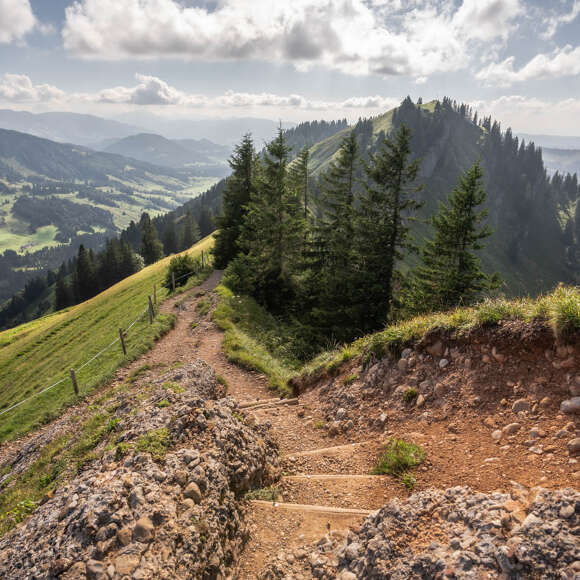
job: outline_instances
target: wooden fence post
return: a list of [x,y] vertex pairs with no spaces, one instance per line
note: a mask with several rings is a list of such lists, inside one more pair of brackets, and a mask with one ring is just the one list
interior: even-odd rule
[[172,270],[172,292],[175,292],[176,287],[175,284],[175,274]]
[[204,267],[204,253],[202,249],[201,254],[201,264],[203,270]]
[[157,305],[157,295],[156,284],[154,284],[153,295],[154,296],[153,300],[155,305]]
[[154,311],[151,296],[148,296],[148,304],[149,318],[150,324],[153,324],[153,321]]
[[125,338],[124,333],[122,328],[119,328],[119,335],[123,353],[125,357],[127,354],[126,346],[125,342]]
[[79,390],[77,381],[76,374],[74,369],[71,369],[70,372],[71,379],[72,381],[75,394],[77,395],[79,394]]

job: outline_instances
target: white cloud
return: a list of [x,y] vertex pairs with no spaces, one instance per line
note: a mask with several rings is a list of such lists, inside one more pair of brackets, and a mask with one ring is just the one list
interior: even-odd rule
[[523,10],[520,0],[465,0],[458,9],[451,3],[434,0],[294,0],[290,3],[267,0],[221,0],[212,8],[201,6],[186,6],[175,0],[79,0],[66,9],[66,21],[62,32],[65,49],[80,57],[116,60],[127,59],[185,58],[209,61],[248,59],[277,62],[291,62],[301,71],[317,65],[352,74],[413,75],[417,77],[460,69],[470,62],[472,46],[503,43],[516,25],[516,18]]
[[580,134],[580,98],[571,98],[554,101],[547,101],[542,99],[520,95],[507,95],[491,101],[474,101],[469,104],[482,115],[490,115],[501,122],[503,127],[511,126],[517,131],[531,133],[539,133],[569,135],[575,135]]
[[0,0],[0,43],[10,43],[20,39],[33,30],[36,24],[36,20],[32,11],[29,0]]
[[278,95],[270,93],[255,93],[228,91],[221,95],[213,96],[181,91],[159,78],[140,74],[136,75],[137,84],[133,86],[120,86],[103,89],[95,93],[67,93],[51,85],[35,85],[28,76],[17,74],[5,74],[0,80],[0,101],[8,102],[49,103],[59,106],[79,104],[130,105],[147,106],[230,110],[241,109],[267,108],[283,110],[328,111],[333,113],[337,110],[355,109],[368,110],[383,110],[392,108],[399,103],[401,99],[381,96],[352,97],[341,101],[332,101],[309,99],[297,94],[285,95]]
[[564,47],[555,49],[551,54],[538,54],[519,70],[514,69],[515,59],[513,55],[498,63],[492,63],[477,73],[475,77],[489,84],[501,86],[508,86],[514,83],[540,79],[580,75],[580,46],[573,48],[570,44]]
[[9,102],[39,102],[60,101],[64,99],[66,95],[63,91],[51,85],[46,84],[34,85],[28,76],[19,74],[5,74],[0,79],[0,99]]
[[543,23],[546,28],[542,35],[543,39],[548,39],[554,36],[560,26],[569,24],[575,20],[580,14],[580,0],[574,0],[568,12],[560,13],[554,13],[543,18]]

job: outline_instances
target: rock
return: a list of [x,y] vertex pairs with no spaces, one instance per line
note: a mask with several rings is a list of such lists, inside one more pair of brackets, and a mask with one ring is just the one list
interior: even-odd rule
[[193,500],[197,504],[201,503],[202,495],[200,488],[194,481],[190,481],[187,485],[183,493],[184,497]]
[[449,364],[449,360],[444,358],[442,358],[439,362],[439,367],[442,369],[448,366]]
[[135,528],[133,532],[133,537],[135,541],[139,541],[144,543],[148,543],[153,539],[154,535],[154,524],[148,516],[142,516],[137,522]]
[[576,427],[574,422],[572,421],[571,421],[567,423],[564,428],[567,431],[572,432],[572,433],[576,431]]
[[328,429],[328,434],[330,437],[334,437],[338,435],[340,433],[341,429],[341,423],[337,421],[333,421],[330,425]]
[[561,412],[568,414],[580,414],[580,397],[573,397],[572,399],[566,400],[561,403],[560,408]]
[[104,564],[102,562],[92,559],[91,559],[86,562],[86,575],[88,580],[99,580],[107,577]]
[[359,555],[359,553],[361,548],[360,544],[359,544],[355,542],[350,544],[349,544],[345,549],[344,553],[347,560],[352,560],[356,559]]
[[498,441],[501,439],[502,435],[502,431],[498,429],[499,430],[494,430],[491,435],[491,436],[494,440]]
[[545,409],[549,407],[551,405],[552,401],[550,397],[546,396],[541,399],[539,403],[540,408]]
[[408,359],[411,355],[413,352],[413,350],[409,348],[405,348],[402,352],[401,354],[401,358],[406,359]]
[[347,570],[343,570],[337,577],[338,580],[357,580],[357,576],[353,573]]
[[416,400],[416,407],[419,408],[423,407],[425,403],[425,397],[421,394],[419,394]]
[[119,542],[120,545],[125,546],[126,546],[131,542],[132,538],[132,529],[127,526],[118,531],[117,534],[117,538]]
[[398,369],[402,372],[404,372],[407,370],[408,366],[408,360],[403,358],[402,358],[398,361],[397,365]]
[[580,438],[574,438],[567,443],[567,447],[570,455],[574,456],[580,454]]
[[513,403],[512,408],[512,412],[516,413],[516,414],[520,412],[529,412],[531,408],[530,402],[526,399],[518,399]]
[[445,385],[442,383],[437,383],[434,388],[434,396],[439,399],[443,397],[445,395],[446,389]]
[[426,347],[426,350],[431,356],[436,357],[442,357],[445,351],[445,347],[442,341],[438,339],[435,343]]
[[115,560],[115,568],[118,574],[122,577],[126,575],[131,575],[132,573],[137,567],[139,565],[140,559],[139,555],[130,553],[118,556]]
[[530,431],[530,438],[535,439],[542,438],[546,436],[546,434],[543,430],[536,427],[533,427]]
[[354,428],[354,423],[352,420],[348,420],[341,423],[341,428],[342,432],[346,432]]
[[337,412],[336,413],[336,420],[339,421],[346,419],[347,415],[347,411],[343,408],[339,408]]
[[494,346],[492,349],[492,355],[497,362],[502,363],[505,361],[505,355],[501,354],[497,351],[496,347]]
[[566,504],[560,508],[559,515],[562,518],[566,519],[570,518],[574,515],[575,511],[574,507],[570,504]]
[[502,430],[504,434],[508,435],[512,435],[516,433],[520,430],[521,426],[519,423],[512,423],[505,426],[504,426]]

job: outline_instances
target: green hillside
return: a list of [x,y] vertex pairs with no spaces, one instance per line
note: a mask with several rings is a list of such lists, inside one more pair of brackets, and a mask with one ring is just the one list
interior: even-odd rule
[[[166,258],[126,279],[84,303],[0,333],[0,412],[64,378],[63,383],[4,414],[0,423],[0,441],[14,438],[54,417],[62,408],[76,399],[69,376],[69,369],[78,368],[117,338],[119,327],[125,328],[147,308],[147,296],[153,294],[153,284],[157,284],[159,301],[167,297],[167,290],[160,289],[170,258]],[[109,379],[117,368],[125,362],[136,358],[150,347],[154,340],[172,326],[172,316],[159,315],[152,326],[144,314],[131,329],[127,339],[128,356],[124,358],[119,344],[114,345],[96,360],[77,372],[81,396]],[[198,243],[189,251],[194,257],[211,247],[213,239],[210,235]]]
[[425,186],[417,198],[424,204],[413,227],[415,237],[419,243],[431,233],[426,221],[455,186],[459,177],[477,161],[481,161],[488,198],[489,222],[495,233],[487,242],[487,246],[481,255],[487,271],[498,271],[505,282],[502,290],[509,295],[536,294],[551,289],[557,282],[573,282],[575,266],[568,257],[574,253],[563,233],[579,193],[577,186],[573,192],[565,191],[551,181],[542,162],[542,150],[529,143],[520,142],[509,130],[502,131],[499,124],[488,119],[475,123],[471,112],[447,99],[417,105],[406,99],[399,107],[371,119],[364,119],[312,147],[309,167],[314,177],[314,184],[335,159],[344,136],[351,130],[355,132],[363,158],[376,151],[383,135],[404,123],[412,130],[412,155],[420,160],[419,183]]

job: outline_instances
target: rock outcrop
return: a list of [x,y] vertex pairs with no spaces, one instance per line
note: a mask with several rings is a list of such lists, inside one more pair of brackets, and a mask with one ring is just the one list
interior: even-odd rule
[[104,579],[129,578],[218,578],[226,576],[248,537],[239,496],[248,489],[267,485],[279,476],[277,449],[266,428],[250,426],[232,398],[224,398],[225,390],[216,380],[214,372],[207,364],[197,361],[166,374],[154,383],[138,402],[124,393],[118,393],[116,417],[113,428],[119,432],[117,447],[106,452],[66,486],[61,488],[19,527],[3,537],[0,543],[0,577],[7,579],[52,578],[70,579],[75,578]]

